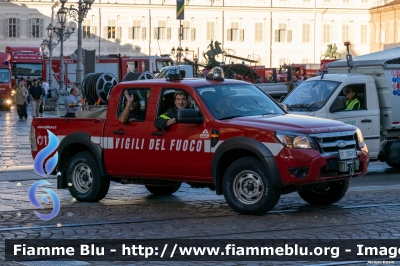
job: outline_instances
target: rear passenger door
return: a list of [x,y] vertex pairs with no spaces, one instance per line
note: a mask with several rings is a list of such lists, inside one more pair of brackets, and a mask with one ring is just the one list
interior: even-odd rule
[[[206,152],[205,141],[210,139],[209,132],[211,125],[205,118],[204,123],[199,125],[193,124],[187,124],[177,123],[173,125],[167,130],[158,130],[153,126],[152,136],[149,146],[149,157],[153,162],[154,167],[150,167],[149,170],[153,175],[164,177],[170,177],[177,180],[211,181],[210,158],[210,153]],[[169,108],[174,107],[174,94],[177,88],[161,88],[159,100],[157,108],[157,117],[164,113]],[[189,96],[189,103],[204,117],[202,110],[199,110],[192,91],[184,90]]]
[[[109,110],[109,112],[115,112],[115,117],[110,118],[105,129],[105,146],[104,151],[106,158],[106,166],[109,173],[116,176],[139,176],[147,174],[148,172],[147,144],[149,140],[149,135],[148,133],[153,125],[153,119],[147,115],[148,101],[150,94],[150,88],[128,88],[122,90],[119,96],[117,110]],[[125,90],[128,90],[129,94],[133,94],[140,99],[140,107],[141,111],[145,112],[145,120],[138,120],[122,124],[118,119],[125,106],[125,99],[124,94]]]

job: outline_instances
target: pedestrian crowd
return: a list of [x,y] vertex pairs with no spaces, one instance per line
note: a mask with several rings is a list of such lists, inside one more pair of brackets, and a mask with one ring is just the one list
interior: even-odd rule
[[20,120],[25,120],[28,118],[27,109],[29,104],[31,104],[33,118],[38,117],[42,117],[45,106],[46,105],[49,91],[49,85],[46,81],[41,78],[31,80],[28,76],[25,80],[22,76],[21,78],[17,80],[16,89],[16,97],[15,99],[17,111],[18,116]]

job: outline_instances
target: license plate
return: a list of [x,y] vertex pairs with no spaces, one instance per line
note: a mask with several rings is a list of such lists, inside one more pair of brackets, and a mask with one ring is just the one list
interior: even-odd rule
[[357,158],[357,154],[355,149],[345,149],[343,150],[339,150],[339,156],[341,160],[351,159],[353,158]]

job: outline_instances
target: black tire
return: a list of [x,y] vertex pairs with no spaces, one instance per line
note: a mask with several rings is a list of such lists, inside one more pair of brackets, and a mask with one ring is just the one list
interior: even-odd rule
[[330,205],[337,202],[343,198],[347,191],[351,183],[351,179],[347,179],[343,180],[330,182],[323,184],[317,188],[309,190],[303,191],[299,191],[298,193],[302,199],[309,203],[313,205],[317,205],[322,206]]
[[150,192],[155,195],[170,195],[174,193],[180,189],[181,183],[180,182],[173,185],[163,186],[159,186],[145,185],[146,189]]
[[400,169],[400,163],[394,164],[386,162],[388,166],[389,166],[396,169]]
[[232,163],[227,169],[223,177],[222,186],[224,197],[231,208],[237,212],[243,214],[260,215],[265,213],[274,208],[280,197],[280,191],[276,187],[272,186],[269,178],[261,162],[254,157],[243,157]]
[[76,154],[72,157],[67,166],[66,173],[68,188],[70,192],[73,197],[80,201],[91,202],[99,201],[105,197],[109,189],[110,181],[107,177],[103,177],[101,176],[98,164],[95,159],[91,153],[87,151],[83,151]]

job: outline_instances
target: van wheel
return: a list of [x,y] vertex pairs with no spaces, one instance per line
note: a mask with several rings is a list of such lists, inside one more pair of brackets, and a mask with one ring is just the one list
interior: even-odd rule
[[95,159],[91,153],[87,151],[83,151],[76,154],[72,157],[67,166],[66,173],[68,188],[72,196],[78,200],[81,201],[91,202],[98,201],[104,198],[109,190],[110,181],[107,177],[102,177],[100,173],[99,167]]
[[398,164],[394,163],[396,164],[386,162],[388,166],[389,166],[396,169],[400,169],[400,163],[396,163]]
[[170,195],[174,193],[180,189],[181,183],[180,182],[173,185],[163,186],[159,186],[145,185],[146,189],[150,192],[155,195]]
[[324,183],[319,185],[310,190],[300,191],[298,193],[302,199],[309,203],[313,205],[330,205],[337,202],[343,198],[347,191],[350,185],[351,181],[349,178],[344,180]]
[[224,196],[227,202],[232,209],[239,213],[246,214],[259,215],[263,214],[274,208],[280,197],[280,193],[278,189],[272,185],[262,164],[259,160],[253,157],[243,157],[232,163],[227,169],[224,175],[222,183],[222,188]]

